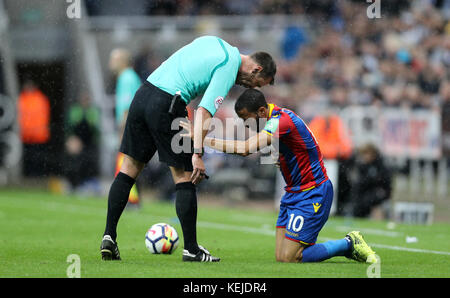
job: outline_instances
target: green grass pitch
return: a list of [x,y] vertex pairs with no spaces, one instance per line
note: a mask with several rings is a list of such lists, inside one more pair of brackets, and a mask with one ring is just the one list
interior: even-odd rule
[[[105,262],[101,260],[99,249],[106,218],[106,198],[87,198],[57,195],[35,190],[0,190],[0,277],[65,277],[68,266],[67,257],[76,253],[80,258],[81,277],[125,277],[220,278],[224,277],[239,278],[252,278],[351,277],[366,278],[369,265],[338,257],[320,263],[308,264],[292,264],[276,263],[274,255],[275,243],[274,238],[277,213],[268,211],[206,206],[200,200],[198,218],[198,241],[214,254],[222,258],[221,263],[185,263],[181,261],[182,239],[180,234],[180,247],[171,255],[153,255],[148,252],[144,243],[145,232],[153,223],[166,222],[173,225],[181,235],[181,229],[172,203],[145,201],[140,211],[124,210],[118,229],[118,242],[122,258],[120,262]],[[450,223],[436,223],[431,226],[407,225],[399,224],[389,228],[386,221],[355,220],[331,217],[318,237],[318,242],[341,238],[349,231],[359,229],[381,259],[379,273],[382,278],[409,277],[450,277]],[[405,241],[407,236],[417,237],[418,241],[410,244]]]

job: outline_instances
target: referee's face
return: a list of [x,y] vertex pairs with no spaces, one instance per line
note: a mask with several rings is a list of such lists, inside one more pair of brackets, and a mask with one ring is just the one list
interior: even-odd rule
[[267,85],[271,83],[273,79],[271,78],[267,78],[263,77],[258,73],[249,73],[239,72],[236,79],[236,84],[237,84],[246,88],[252,88],[261,87]]

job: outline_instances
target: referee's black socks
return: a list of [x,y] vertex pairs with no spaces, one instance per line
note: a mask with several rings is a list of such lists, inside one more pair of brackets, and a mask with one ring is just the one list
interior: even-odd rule
[[176,212],[178,217],[181,224],[184,240],[184,249],[188,250],[190,253],[195,254],[199,252],[196,235],[197,207],[197,203],[196,186],[190,182],[185,182],[181,183],[176,183]]
[[119,172],[111,186],[109,193],[108,199],[107,220],[104,235],[110,235],[113,240],[116,241],[117,234],[116,230],[119,219],[122,213],[125,208],[128,201],[130,191],[136,180],[121,172]]

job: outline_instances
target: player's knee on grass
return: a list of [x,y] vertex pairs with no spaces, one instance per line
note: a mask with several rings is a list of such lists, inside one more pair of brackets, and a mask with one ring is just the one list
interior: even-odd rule
[[284,239],[283,244],[280,251],[276,253],[276,259],[278,262],[291,263],[296,263],[301,262],[302,258],[302,254],[304,247],[303,245],[297,242],[288,239]]
[[286,263],[297,263],[301,262],[301,252],[298,252],[294,254],[284,253],[280,254],[277,258],[278,263],[279,262]]

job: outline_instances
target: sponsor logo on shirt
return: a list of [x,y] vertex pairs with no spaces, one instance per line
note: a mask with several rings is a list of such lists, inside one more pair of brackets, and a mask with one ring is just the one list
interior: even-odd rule
[[313,203],[314,211],[316,214],[317,212],[321,206],[321,204],[317,203]]

